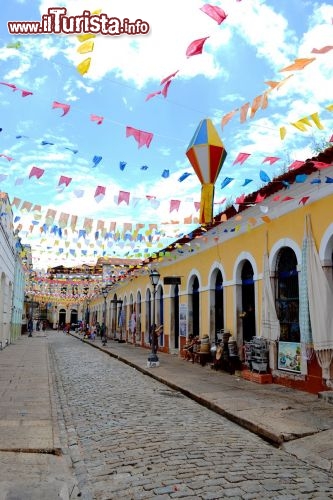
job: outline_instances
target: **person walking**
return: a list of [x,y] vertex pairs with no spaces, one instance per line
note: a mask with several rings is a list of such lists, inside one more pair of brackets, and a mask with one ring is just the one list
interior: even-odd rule
[[28,330],[29,334],[27,335],[30,337],[32,337],[33,325],[33,321],[31,317],[30,317],[28,321]]

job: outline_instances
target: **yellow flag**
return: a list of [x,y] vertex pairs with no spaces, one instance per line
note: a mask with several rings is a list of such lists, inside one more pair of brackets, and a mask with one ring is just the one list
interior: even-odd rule
[[310,117],[314,122],[318,129],[323,130],[324,128],[324,127],[320,121],[318,112],[311,114]]
[[81,42],[83,42],[92,38],[95,38],[96,36],[96,35],[89,33],[85,33],[87,34],[79,35],[78,34],[77,39]]
[[286,134],[286,127],[280,127],[280,137],[282,141],[285,138]]
[[91,62],[91,58],[88,58],[86,59],[77,65],[77,69],[78,71],[82,76],[88,72],[90,65]]
[[301,124],[301,120],[298,121],[290,124],[292,125],[298,129],[303,132],[307,130],[305,125],[302,122]]
[[332,112],[333,110],[333,104],[329,105],[324,108],[327,109],[327,110]]
[[83,43],[77,48],[77,52],[81,54],[83,54],[88,53],[93,51],[94,47],[94,42],[90,40],[87,41]]

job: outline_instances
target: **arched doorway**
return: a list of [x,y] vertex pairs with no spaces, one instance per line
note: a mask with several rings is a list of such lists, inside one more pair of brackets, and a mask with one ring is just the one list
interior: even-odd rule
[[171,322],[173,326],[174,342],[174,348],[177,349],[179,348],[179,286],[175,284],[173,291],[171,311]]
[[286,342],[300,342],[299,313],[299,289],[297,265],[297,259],[294,251],[288,247],[284,247],[280,251],[277,257],[276,271],[275,276],[275,294],[277,315],[280,323],[280,340]]
[[241,282],[242,290],[241,294],[242,302],[242,312],[243,334],[243,342],[250,342],[255,335],[256,337],[255,311],[255,305],[254,274],[253,268],[250,262],[246,260],[243,265],[241,275]]
[[59,326],[65,326],[66,322],[66,310],[64,309],[60,309],[59,312],[59,320],[58,322]]
[[192,334],[195,336],[200,336],[200,312],[199,289],[199,281],[197,277],[198,276],[194,276],[191,289],[190,300],[190,316],[192,316]]
[[215,343],[217,340],[217,335],[218,331],[224,329],[224,302],[223,283],[223,279],[222,274],[220,270],[218,270],[216,275],[215,282]]
[[78,311],[75,309],[71,309],[70,318],[70,323],[71,325],[74,324],[76,325],[78,322]]

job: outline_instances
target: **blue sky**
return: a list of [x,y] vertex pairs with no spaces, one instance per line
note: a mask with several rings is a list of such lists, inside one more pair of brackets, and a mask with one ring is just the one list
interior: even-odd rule
[[[19,199],[42,207],[42,214],[15,209],[16,225],[23,224],[20,234],[23,242],[32,245],[35,267],[82,262],[92,263],[99,256],[144,257],[195,228],[198,223],[183,225],[185,217],[199,217],[194,202],[200,201],[201,186],[184,153],[200,120],[204,118],[212,118],[228,154],[215,185],[214,214],[241,194],[254,191],[262,185],[259,173],[263,168],[271,179],[294,161],[314,156],[313,143],[327,141],[332,135],[332,113],[325,108],[332,103],[333,50],[314,55],[311,50],[333,45],[333,6],[328,2],[292,0],[227,0],[210,2],[226,11],[227,19],[220,25],[199,9],[205,2],[194,0],[120,0],[72,0],[54,1],[13,0],[2,6],[0,37],[1,81],[31,91],[33,95],[25,97],[0,84],[0,153],[14,159],[0,158],[0,173],[7,176],[0,182],[0,189]],[[112,17],[146,20],[151,27],[148,35],[110,37],[96,36],[93,52],[84,56],[76,51],[80,44],[75,35],[12,36],[8,34],[7,20],[39,20],[49,7],[66,6],[70,15],[80,15],[84,9],[101,10]],[[267,108],[258,110],[254,117],[241,124],[238,112],[222,130],[221,121],[223,116],[249,102],[269,88],[265,81],[280,81],[290,74],[294,75],[282,87],[269,93]],[[61,230],[40,232],[49,208],[57,211],[54,223],[58,228],[60,213],[79,216],[74,233],[68,226]],[[133,137],[126,137],[126,125],[155,134],[149,147],[139,147]],[[290,124],[318,111],[323,130],[319,130],[314,123],[302,133]],[[118,239],[104,238],[102,230],[95,239],[97,221],[117,223]],[[158,96],[146,101],[147,94],[161,89],[160,81],[177,70],[166,97]],[[186,50],[191,41],[207,37],[202,54],[186,58]],[[299,58],[316,58],[304,70],[280,72]],[[88,73],[81,77],[75,66],[87,56],[93,58]],[[145,224],[137,234],[122,237],[124,224]],[[83,226],[85,217],[93,219],[93,231],[84,237],[79,231]],[[69,113],[61,118],[61,109],[51,109],[54,101],[71,105]],[[97,203],[94,196],[97,185],[106,187],[106,196]],[[33,165],[44,170],[43,177],[28,179]],[[252,155],[242,164],[232,164],[241,151]],[[130,192],[129,204],[117,202],[120,191]],[[73,178],[68,187],[58,187],[60,175]],[[180,200],[179,210],[170,212],[170,200]],[[280,159],[272,165],[262,162],[266,156],[275,156]],[[91,113],[103,117],[103,123],[98,125],[90,119]],[[220,189],[225,176],[234,179],[227,187]],[[286,127],[286,137],[281,141],[279,127]],[[12,42],[21,42],[20,48],[7,48]],[[96,167],[93,162],[94,155],[103,157]],[[185,172],[191,174],[183,182],[178,181]],[[169,171],[169,178],[161,176],[165,170]],[[157,224],[157,229],[150,230],[149,224]],[[252,180],[243,188],[244,179]],[[120,162],[126,162],[124,169],[120,169]],[[42,140],[55,145],[42,145]]]

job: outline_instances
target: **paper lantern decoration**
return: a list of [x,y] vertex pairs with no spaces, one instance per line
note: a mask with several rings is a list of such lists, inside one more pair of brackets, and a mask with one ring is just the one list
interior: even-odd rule
[[210,223],[213,218],[213,204],[215,184],[226,157],[227,153],[215,127],[210,119],[203,119],[199,124],[187,149],[186,154],[190,162],[202,185],[201,193],[200,212],[199,223]]

